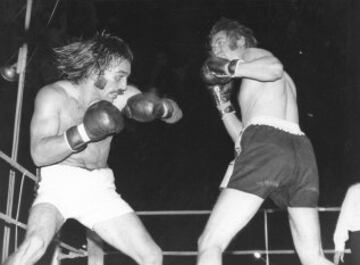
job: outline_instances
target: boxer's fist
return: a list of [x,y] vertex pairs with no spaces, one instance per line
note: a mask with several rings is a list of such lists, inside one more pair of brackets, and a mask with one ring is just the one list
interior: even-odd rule
[[203,65],[201,69],[201,76],[206,85],[214,85],[225,84],[231,81],[231,77],[226,75],[221,75],[223,76],[218,75],[212,70],[210,69],[208,59]]
[[226,59],[218,57],[212,56],[206,60],[205,64],[208,69],[208,71],[218,78],[222,78],[224,79],[233,77],[234,74],[238,63],[243,62],[242,60],[232,60],[230,61]]
[[127,102],[127,104],[123,110],[123,112],[128,118],[136,120],[142,122],[149,122],[158,119],[164,120],[165,122],[172,123],[177,122],[182,116],[182,112],[176,102],[170,99],[161,99],[156,95],[152,93],[144,93],[142,94],[138,94],[130,98]]
[[96,141],[104,138],[109,135],[113,134],[118,133],[124,128],[124,124],[123,117],[120,111],[111,103],[103,100],[95,103],[90,106],[85,113],[83,123],[86,131],[91,141]]
[[221,85],[218,85],[208,86],[208,89],[215,102],[216,106],[220,106],[228,103],[230,100],[232,93],[232,82],[229,82],[229,83]]
[[137,94],[129,98],[126,105],[122,111],[124,115],[130,119],[133,119],[142,122],[149,122],[155,120],[163,115],[163,110],[160,104],[160,98],[156,95],[152,93],[140,93],[142,94]]
[[233,106],[230,100],[232,93],[232,82],[222,85],[218,85],[208,86],[208,88],[213,99],[219,112],[220,112],[221,117],[228,113],[234,113],[235,111]]
[[123,117],[121,113],[112,103],[103,100],[95,103],[90,106],[84,114],[83,123],[77,126],[74,126],[68,129],[65,133],[65,138],[68,144],[72,150],[76,151],[81,149],[89,142],[98,141],[108,136],[113,134],[118,133],[124,128],[124,124]]
[[167,123],[175,123],[179,121],[182,117],[183,116],[183,112],[182,111],[178,105],[174,100],[167,98],[166,98],[162,100],[162,104],[164,109],[162,120]]

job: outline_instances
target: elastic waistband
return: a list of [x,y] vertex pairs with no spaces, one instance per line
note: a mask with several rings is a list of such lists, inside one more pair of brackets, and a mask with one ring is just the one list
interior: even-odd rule
[[265,125],[270,126],[283,131],[296,135],[305,135],[301,130],[298,124],[296,123],[281,119],[269,116],[257,116],[259,117],[255,117],[248,122],[246,126],[246,128],[247,128],[252,125]]
[[82,171],[91,173],[94,172],[107,171],[111,171],[111,169],[107,167],[103,168],[93,169],[89,169],[82,167],[69,165],[63,164],[53,164],[55,165],[45,166],[40,168],[40,172],[42,172],[54,170],[62,170],[69,171],[67,170],[74,171]]

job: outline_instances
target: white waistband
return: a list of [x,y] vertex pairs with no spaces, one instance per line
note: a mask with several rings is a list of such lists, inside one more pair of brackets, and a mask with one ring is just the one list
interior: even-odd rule
[[270,116],[257,116],[259,117],[255,117],[248,122],[245,128],[249,127],[251,125],[267,125],[286,132],[297,135],[304,135],[304,134],[301,130],[298,124],[296,123]]
[[92,169],[92,170],[82,167],[69,165],[63,164],[53,164],[53,165],[41,167],[40,170],[41,174],[43,172],[55,172],[53,171],[62,172],[74,172],[72,171],[84,172],[86,175],[86,172],[90,174],[91,173],[99,174],[96,172],[108,171],[112,171],[110,168],[106,167],[107,168],[102,168]]
[[95,186],[102,187],[106,186],[107,187],[112,186],[114,182],[114,175],[112,170],[108,168],[95,169],[90,171],[84,168],[60,164],[55,165],[47,166],[41,168],[40,181],[40,187],[54,189],[52,188],[63,189],[67,189],[71,190],[76,189]]

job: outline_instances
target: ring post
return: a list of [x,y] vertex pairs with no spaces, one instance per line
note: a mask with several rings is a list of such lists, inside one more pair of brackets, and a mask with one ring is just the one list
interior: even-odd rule
[[[17,71],[19,74],[18,90],[17,97],[13,138],[11,158],[15,161],[17,160],[19,140],[20,131],[21,115],[23,97],[23,93],[25,81],[26,60],[27,60],[28,45],[25,41],[19,50],[19,54],[18,58]],[[14,195],[15,183],[15,171],[11,169],[9,174],[8,197],[7,195],[6,215],[11,217],[12,215]],[[5,226],[4,231],[3,238],[2,261],[3,263],[7,257],[9,253],[10,232],[10,227]],[[31,16],[31,12],[33,0],[27,0],[27,4],[25,18],[25,32],[27,32],[29,28]]]

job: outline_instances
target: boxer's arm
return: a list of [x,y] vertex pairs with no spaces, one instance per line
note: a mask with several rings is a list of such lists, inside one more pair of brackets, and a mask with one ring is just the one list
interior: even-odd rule
[[233,113],[228,113],[223,115],[222,118],[223,123],[227,131],[231,138],[234,142],[237,140],[240,133],[243,128],[243,125],[239,118],[236,116],[235,112],[231,112]]
[[90,105],[87,109],[84,115],[82,124],[75,125],[66,130],[64,134],[66,142],[68,143],[69,147],[73,152],[77,152],[81,151],[86,148],[87,144],[90,142],[94,142],[99,141],[111,135],[119,133],[124,127],[123,116],[121,112],[110,102],[103,100],[101,100]]
[[31,155],[36,166],[44,166],[58,162],[64,159],[72,153],[67,144],[62,133],[59,132],[60,124],[59,110],[60,110],[59,102],[61,102],[62,94],[49,87],[45,87],[40,90],[36,96],[33,114],[30,127],[30,133]]
[[233,86],[231,80],[225,77],[219,78],[215,74],[211,72],[211,67],[208,67],[208,63],[214,58],[210,58],[210,59],[206,61],[202,68],[201,75],[202,73],[202,78],[206,85],[211,95],[218,110],[225,127],[228,133],[234,142],[236,141],[243,127],[242,122],[237,117],[233,106],[230,99],[231,97]]
[[141,93],[143,94],[138,94],[128,99],[127,104],[122,112],[125,116],[131,119],[141,122],[150,122],[156,120],[161,120],[167,123],[174,123],[178,121],[182,118],[182,111],[174,100],[166,98],[159,98],[156,94],[152,93]]
[[232,83],[227,83],[229,84],[208,86],[208,89],[213,98],[221,118],[228,133],[234,142],[237,140],[238,136],[241,131],[243,127],[242,123],[236,115],[235,110],[230,100],[231,93],[232,87]]
[[282,78],[284,72],[282,63],[270,52],[262,49],[256,48],[248,48],[245,52],[242,59],[245,60],[233,65],[235,66],[234,73],[233,77],[247,78],[262,82],[270,82],[278,80]]
[[333,239],[335,247],[335,251],[340,252],[345,252],[345,242],[348,240],[349,224],[352,220],[352,216],[354,209],[353,205],[358,202],[360,190],[360,184],[354,185],[350,187],[347,191],[341,206],[341,208],[336,225],[336,227],[334,232]]
[[171,99],[165,98],[159,98],[155,94],[149,93],[142,93],[138,88],[133,85],[128,85],[128,86],[124,93],[116,98],[113,103],[123,114],[129,118],[142,122],[148,122],[157,119],[159,119],[167,123],[174,123],[178,121],[182,118],[183,114],[181,109],[175,101]]

